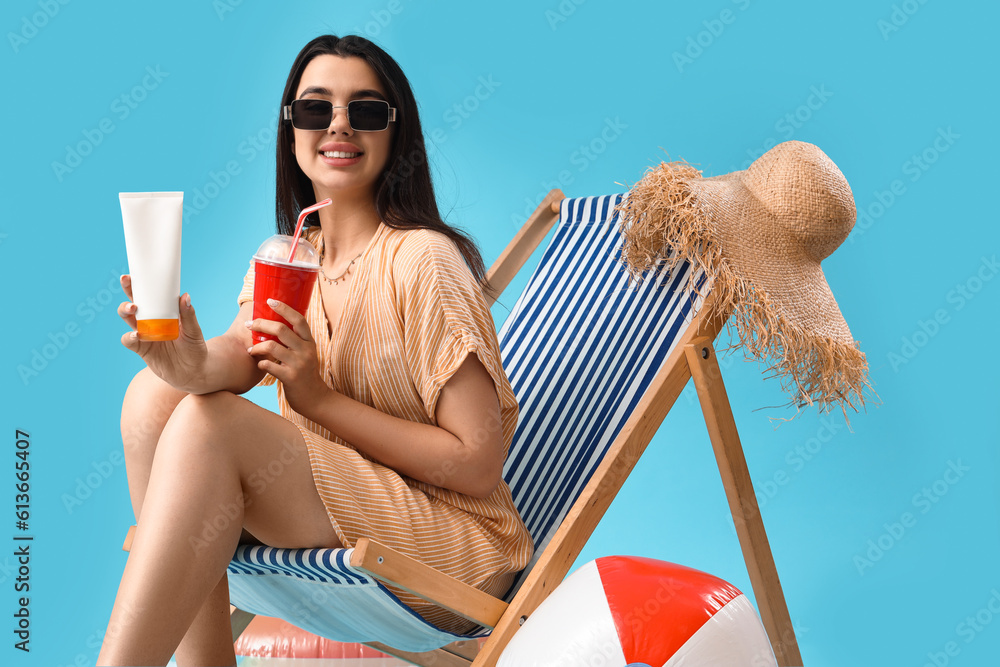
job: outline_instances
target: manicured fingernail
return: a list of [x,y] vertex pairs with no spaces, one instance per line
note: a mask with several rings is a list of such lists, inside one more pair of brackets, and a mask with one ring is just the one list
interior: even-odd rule
[[252,320],[248,320],[244,323],[247,328],[251,328],[252,324]]
[[252,346],[247,348],[248,353],[251,353],[253,348],[252,347]]
[[277,306],[278,302],[278,301],[272,298],[270,298],[266,301],[268,305],[273,308],[273,307]]
[[131,338],[134,340],[138,339],[139,336],[137,331],[133,331],[131,334]]

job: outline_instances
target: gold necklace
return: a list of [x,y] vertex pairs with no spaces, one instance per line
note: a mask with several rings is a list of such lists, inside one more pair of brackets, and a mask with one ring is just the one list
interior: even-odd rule
[[323,255],[320,259],[320,273],[322,277],[327,284],[336,285],[341,281],[343,281],[349,273],[351,268],[362,255],[364,253],[359,253],[348,265],[342,274],[336,278],[332,279],[327,276],[322,268]]

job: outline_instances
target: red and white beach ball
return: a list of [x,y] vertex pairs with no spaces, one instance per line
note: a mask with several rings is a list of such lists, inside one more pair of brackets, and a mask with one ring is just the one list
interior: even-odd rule
[[497,667],[614,666],[678,667],[695,665],[772,667],[777,665],[767,635],[751,603],[737,588],[717,577],[690,568],[647,558],[615,556],[593,560],[572,573],[529,617],[502,654]]

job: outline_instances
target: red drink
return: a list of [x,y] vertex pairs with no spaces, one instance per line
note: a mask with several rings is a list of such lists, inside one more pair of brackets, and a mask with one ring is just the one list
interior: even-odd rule
[[[260,318],[283,323],[291,328],[290,323],[272,310],[267,304],[267,299],[275,299],[284,303],[304,315],[309,304],[318,273],[318,267],[299,264],[291,264],[275,261],[264,261],[255,257],[255,277],[253,301],[253,319]],[[278,340],[274,336],[253,330],[252,335],[253,344],[257,344],[266,340]]]

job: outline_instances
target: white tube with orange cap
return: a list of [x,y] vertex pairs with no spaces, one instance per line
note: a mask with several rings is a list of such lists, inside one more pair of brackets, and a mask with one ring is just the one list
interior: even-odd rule
[[139,339],[146,341],[169,341],[179,337],[179,316],[181,237],[183,204],[183,192],[154,192],[126,193],[119,193],[123,221],[127,256],[132,285],[133,302],[137,307],[136,316]]

